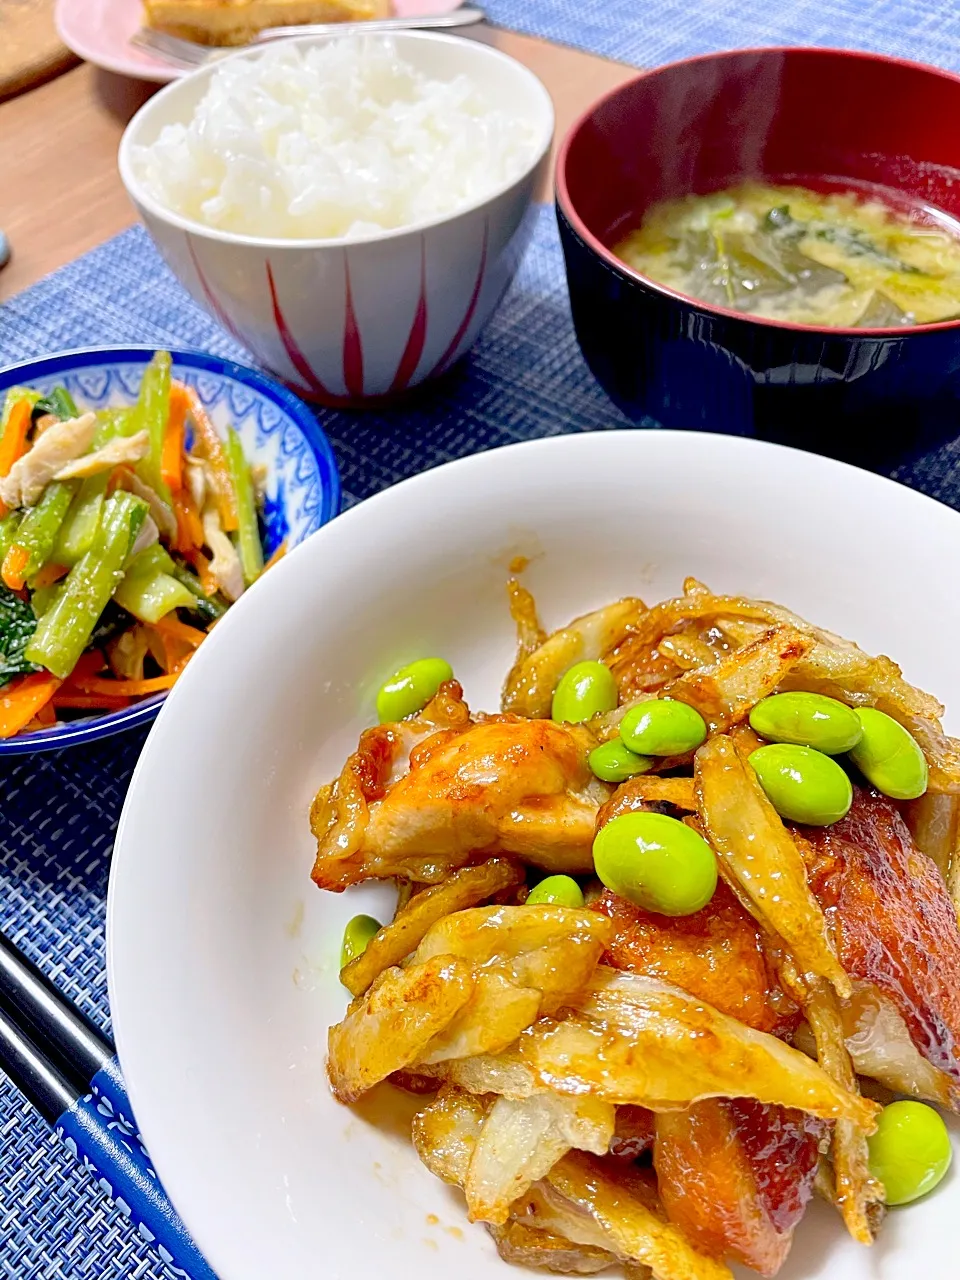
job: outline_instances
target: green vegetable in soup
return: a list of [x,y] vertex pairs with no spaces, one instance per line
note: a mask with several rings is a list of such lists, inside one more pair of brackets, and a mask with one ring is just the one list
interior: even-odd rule
[[935,322],[960,314],[960,239],[924,210],[922,217],[913,218],[875,199],[865,200],[850,192],[820,193],[802,188],[748,183],[723,193],[666,202],[649,209],[640,228],[629,235],[616,249],[625,262],[650,278],[702,301],[771,319],[822,326],[892,327]]

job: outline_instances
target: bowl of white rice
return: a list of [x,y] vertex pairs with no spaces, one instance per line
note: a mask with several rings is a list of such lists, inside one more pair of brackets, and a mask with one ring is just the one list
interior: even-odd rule
[[480,43],[429,32],[405,32],[390,36],[304,37],[233,55],[166,87],[131,120],[120,145],[119,166],[125,186],[165,260],[192,297],[252,352],[256,359],[304,396],[330,404],[357,404],[401,393],[451,367],[471,346],[512,279],[532,229],[532,201],[546,165],[555,122],[550,97],[538,78],[516,61]]

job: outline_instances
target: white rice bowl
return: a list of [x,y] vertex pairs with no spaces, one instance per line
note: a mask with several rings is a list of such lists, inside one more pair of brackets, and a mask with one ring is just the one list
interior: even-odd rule
[[169,210],[213,229],[250,236],[297,239],[355,239],[453,214],[517,179],[529,165],[539,142],[533,124],[499,107],[463,73],[447,81],[428,77],[400,55],[392,38],[364,36],[340,39],[309,48],[287,43],[270,46],[257,58],[234,57],[217,66],[189,124],[167,124],[153,143],[132,149],[133,170],[148,193]]

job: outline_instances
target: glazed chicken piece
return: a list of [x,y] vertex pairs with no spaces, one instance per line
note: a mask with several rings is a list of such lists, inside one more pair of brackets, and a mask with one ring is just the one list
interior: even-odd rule
[[[671,1220],[681,1227],[694,1245],[711,1256],[741,1262],[765,1275],[774,1275],[789,1251],[793,1231],[811,1197],[823,1124],[803,1113],[748,1100],[706,1099],[683,1111],[659,1113],[655,1119],[655,1161],[662,1200]],[[795,1005],[780,989],[764,955],[760,928],[722,881],[709,905],[691,916],[673,918],[644,911],[607,891],[596,907],[612,919],[616,931],[606,959],[616,967],[668,980],[755,1029],[789,1036],[801,1016]],[[618,1130],[621,1112],[640,1112],[637,1108],[618,1108]]]
[[857,787],[848,816],[828,828],[803,828],[801,844],[810,860],[810,884],[834,929],[838,954],[846,972],[858,983],[861,1001],[868,986],[894,1005],[920,1055],[948,1080],[954,1109],[960,1101],[960,934],[956,913],[940,871],[928,857],[919,851],[894,802],[871,790]]
[[699,912],[680,918],[647,912],[606,890],[597,902],[597,909],[614,921],[614,939],[608,950],[607,962],[617,968],[660,978],[685,990],[756,1030],[787,1035],[796,1027],[800,1015],[794,1003],[782,992],[769,968],[763,951],[760,928],[721,880],[710,903]]
[[658,1114],[654,1158],[661,1198],[671,1221],[678,1225],[694,1245],[708,1255],[742,1263],[765,1276],[775,1275],[788,1254],[795,1228],[811,1198],[819,1154],[819,1141],[826,1128],[822,1122],[801,1112],[761,1104],[749,1099],[706,1099],[683,1111]]
[[612,790],[593,776],[586,759],[596,740],[583,727],[496,715],[459,729],[438,732],[418,744],[409,756],[409,769],[385,784],[381,766],[372,777],[363,760],[370,757],[372,741],[404,735],[408,722],[364,735],[359,752],[348,763],[336,784],[319,794],[311,816],[319,850],[312,877],[321,888],[339,890],[364,879],[403,876],[434,883],[459,866],[497,852],[519,855],[529,862],[554,872],[583,873],[592,870],[592,846],[597,812]]

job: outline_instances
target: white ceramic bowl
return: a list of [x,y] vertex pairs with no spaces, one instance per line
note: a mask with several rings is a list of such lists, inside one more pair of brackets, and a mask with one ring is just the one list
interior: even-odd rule
[[[533,124],[537,144],[529,166],[517,180],[455,214],[355,241],[268,239],[217,231],[167,210],[142,187],[132,160],[133,148],[152,143],[166,124],[187,122],[206,90],[214,68],[204,68],[162,90],[133,117],[120,143],[119,162],[121,178],[163,257],[190,295],[264,364],[304,396],[329,404],[356,403],[402,392],[446,370],[469,349],[510,283],[532,232],[532,199],[544,171],[555,125],[551,98],[539,80],[517,61],[481,43],[431,32],[395,33],[399,53],[431,78],[449,79],[467,74],[498,106]],[[295,42],[306,49],[329,38],[304,36]],[[241,58],[260,58],[262,50],[232,55]]]
[[[315,849],[306,816],[315,788],[334,775],[374,715],[374,690],[387,672],[418,655],[437,652],[450,658],[473,706],[493,709],[515,648],[504,588],[512,556],[531,557],[525,576],[550,627],[622,594],[661,599],[692,573],[716,589],[770,598],[901,662],[908,678],[933,691],[960,714],[960,670],[949,638],[960,631],[960,600],[949,569],[960,561],[960,515],[912,491],[827,459],[741,439],[683,433],[636,431],[553,438],[470,457],[406,481],[342,515],[298,548],[227,615],[174,690],[150,737],[130,790],[114,855],[108,918],[110,995],[122,1064],[137,1116],[163,1182],[222,1280],[356,1280],[380,1274],[403,1280],[491,1280],[524,1274],[500,1263],[483,1228],[468,1224],[458,1198],[420,1165],[394,1112],[375,1101],[348,1111],[329,1097],[324,1070],[325,1031],[346,1007],[336,968],[343,925],[356,911],[386,909],[386,889],[361,887],[339,896],[319,892],[308,879]],[[873,1251],[852,1244],[833,1213],[815,1204],[802,1224],[781,1280],[921,1280],[955,1274],[960,1178],[953,1172],[933,1197],[890,1216]]]

